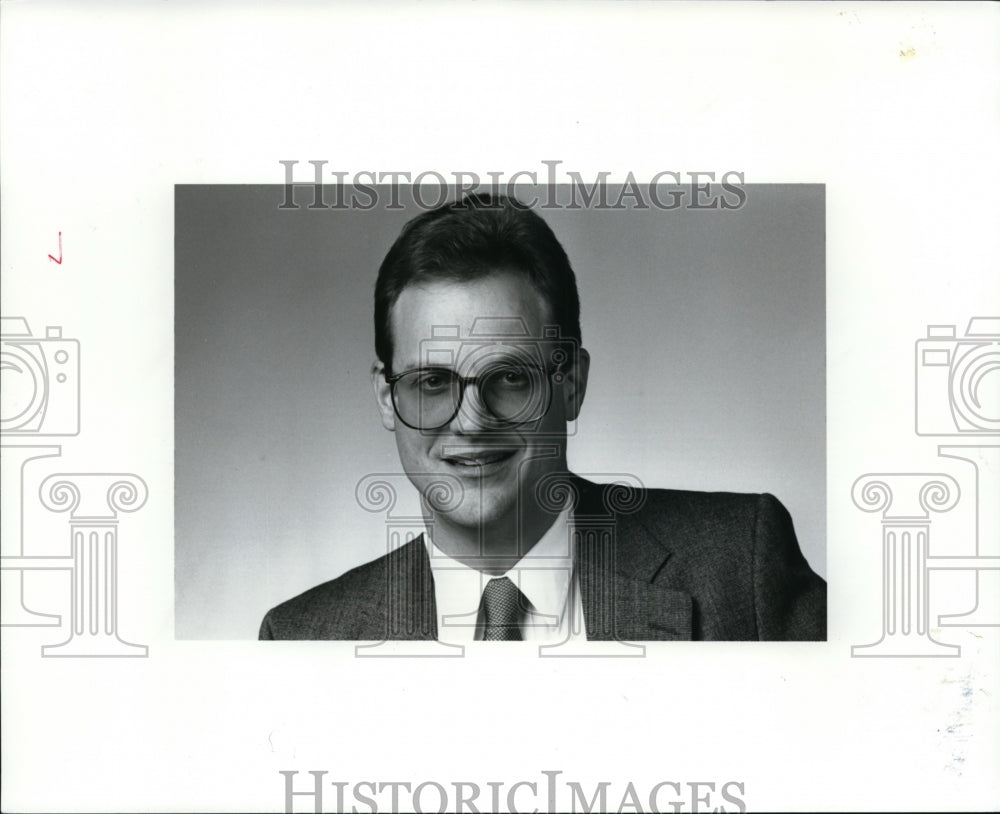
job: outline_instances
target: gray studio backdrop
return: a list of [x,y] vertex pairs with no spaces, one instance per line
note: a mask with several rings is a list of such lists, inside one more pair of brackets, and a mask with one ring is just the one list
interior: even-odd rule
[[[393,210],[387,188],[374,209],[310,210],[311,190],[295,190],[301,209],[281,211],[282,185],[191,185],[175,189],[175,531],[176,637],[203,639],[255,639],[262,614],[276,603],[386,552],[385,517],[363,510],[355,499],[356,485],[368,473],[401,473],[392,436],[378,420],[368,374],[373,359],[372,292],[378,266],[403,224],[420,210]],[[541,212],[563,244],[579,279],[584,344],[593,356],[589,389],[569,450],[571,469],[600,481],[628,472],[649,486],[721,491],[772,492],[790,509],[805,554],[815,570],[825,575],[825,221],[823,185],[748,185],[741,209],[554,209]],[[397,514],[420,513],[415,492],[400,480]],[[518,197],[531,198],[533,190],[519,188]]]

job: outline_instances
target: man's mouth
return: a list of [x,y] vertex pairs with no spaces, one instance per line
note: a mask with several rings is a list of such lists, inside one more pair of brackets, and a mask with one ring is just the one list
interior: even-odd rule
[[445,456],[443,459],[448,465],[458,469],[473,471],[497,467],[514,456],[517,451],[508,449],[500,450],[486,450],[479,452],[464,452],[460,454]]

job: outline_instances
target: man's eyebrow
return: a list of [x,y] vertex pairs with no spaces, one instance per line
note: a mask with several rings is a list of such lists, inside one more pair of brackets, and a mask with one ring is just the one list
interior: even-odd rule
[[441,363],[431,363],[423,364],[417,361],[393,365],[393,373],[414,370],[445,370],[450,371],[454,370],[454,365]]

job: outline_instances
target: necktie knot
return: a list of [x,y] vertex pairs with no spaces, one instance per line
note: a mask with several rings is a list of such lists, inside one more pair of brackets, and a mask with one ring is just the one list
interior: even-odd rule
[[523,606],[523,595],[516,585],[507,577],[491,579],[484,588],[482,599],[485,623],[483,641],[522,641],[520,622]]

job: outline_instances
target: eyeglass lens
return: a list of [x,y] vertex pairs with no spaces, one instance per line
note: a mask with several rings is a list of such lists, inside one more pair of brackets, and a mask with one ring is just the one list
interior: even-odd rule
[[[549,406],[550,386],[544,371],[529,366],[499,365],[472,379],[464,379],[450,369],[429,369],[409,371],[396,380],[393,390],[394,405],[401,419],[410,426],[421,429],[436,429],[453,420],[463,400],[468,400],[466,407],[478,420],[488,423],[520,424],[537,420],[545,414]],[[478,399],[469,399],[463,392],[464,387],[473,381],[476,385]]]

